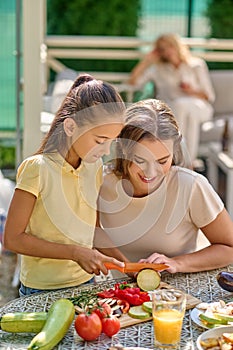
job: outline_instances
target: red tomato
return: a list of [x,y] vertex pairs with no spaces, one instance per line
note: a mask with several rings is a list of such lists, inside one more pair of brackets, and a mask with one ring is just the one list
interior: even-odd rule
[[90,341],[94,340],[101,334],[102,330],[102,325],[101,321],[99,317],[96,313],[86,314],[84,313],[80,313],[75,320],[75,329],[79,336],[85,340]]
[[99,301],[96,305],[93,310],[93,312],[95,312],[100,318],[101,319],[105,317],[107,317],[112,314],[112,310],[109,304],[108,304],[104,302]]
[[120,329],[120,322],[118,318],[114,316],[112,316],[102,319],[102,330],[107,336],[111,337],[117,333]]

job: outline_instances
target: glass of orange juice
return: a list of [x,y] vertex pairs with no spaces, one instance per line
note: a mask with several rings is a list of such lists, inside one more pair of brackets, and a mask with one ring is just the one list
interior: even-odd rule
[[177,348],[179,344],[181,336],[182,325],[185,311],[186,303],[186,297],[185,293],[177,289],[162,289],[152,292],[153,317],[154,330],[155,342],[155,346],[158,348]]

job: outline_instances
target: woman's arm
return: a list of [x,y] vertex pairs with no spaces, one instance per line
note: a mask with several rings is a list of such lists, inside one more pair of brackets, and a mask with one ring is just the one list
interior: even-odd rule
[[121,261],[128,262],[129,260],[120,251],[114,244],[104,230],[100,227],[99,218],[99,214],[98,212],[97,217],[96,227],[94,241],[94,246],[97,250],[106,255],[111,256]]
[[183,91],[185,93],[192,96],[196,96],[197,97],[208,101],[211,103],[213,103],[215,99],[215,94],[213,86],[211,81],[208,67],[205,61],[204,60],[199,58],[198,60],[198,64],[194,65],[192,69],[193,69],[193,73],[194,73],[199,84],[199,88],[197,89],[193,89],[190,85],[185,83],[181,83],[180,87]]
[[217,216],[215,220],[201,229],[210,242],[211,245],[199,251],[192,253],[178,256],[173,258],[169,258],[163,255],[155,253],[146,259],[147,262],[162,263],[167,263],[171,267],[167,270],[172,273],[181,272],[193,272],[209,270],[224,267],[232,263],[233,263],[233,223],[229,215],[224,208],[223,211]]
[[181,82],[180,87],[183,92],[188,95],[197,97],[201,99],[209,101],[208,100],[208,96],[206,92],[202,90],[196,90],[192,88],[190,84],[183,82]]
[[107,270],[102,263],[106,261],[112,262],[122,267],[122,263],[115,259],[104,255],[94,249],[91,249],[79,246],[75,244],[62,244],[41,239],[26,232],[25,231],[28,224],[35,204],[37,199],[33,194],[22,190],[16,189],[11,202],[5,226],[3,241],[5,248],[19,254],[37,257],[56,259],[63,259],[76,261],[79,265],[89,273],[94,273],[98,274],[101,271],[106,274]]
[[133,69],[130,75],[129,82],[129,84],[135,85],[136,84],[138,79],[142,76],[146,69],[158,61],[158,54],[156,50],[153,50],[144,56],[144,57]]

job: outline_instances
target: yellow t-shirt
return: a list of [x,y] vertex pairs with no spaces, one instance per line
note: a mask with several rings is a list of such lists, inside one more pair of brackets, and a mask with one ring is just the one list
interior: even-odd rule
[[[59,153],[50,154],[36,155],[24,160],[20,166],[17,173],[17,181],[16,188],[29,192],[35,195],[37,198],[26,232],[45,240],[64,244],[64,249],[66,244],[77,244],[84,247],[92,248],[94,232],[96,221],[96,203],[102,179],[102,161],[100,160],[94,163],[88,163],[82,162],[78,169],[74,169],[70,164],[69,165]],[[70,260],[63,260],[33,257],[22,255],[20,280],[25,286],[38,289],[55,289],[76,286],[89,280],[92,276],[84,271],[78,264]]]

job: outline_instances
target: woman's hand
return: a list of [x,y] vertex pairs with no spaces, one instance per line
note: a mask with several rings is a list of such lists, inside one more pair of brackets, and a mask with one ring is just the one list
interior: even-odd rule
[[99,275],[101,271],[104,275],[108,275],[108,269],[105,267],[104,262],[108,262],[112,263],[121,267],[124,267],[124,262],[122,262],[112,257],[103,254],[97,250],[78,246],[75,246],[75,255],[73,259],[72,260],[77,262],[87,273]]
[[182,92],[186,93],[188,95],[192,95],[194,94],[194,90],[192,88],[190,84],[183,82],[180,83],[180,87],[182,91]]
[[178,272],[178,265],[176,261],[175,260],[164,255],[162,254],[154,253],[151,255],[146,259],[140,259],[139,262],[152,263],[161,264],[165,264],[169,266],[170,267],[165,270],[171,273],[175,273]]
[[190,84],[183,82],[180,83],[180,88],[182,91],[184,93],[190,96],[195,96],[202,99],[207,100],[208,100],[208,98],[206,94],[202,91],[197,91],[192,88]]
[[137,80],[141,77],[146,69],[159,60],[159,55],[156,49],[154,49],[145,55],[141,61],[134,67],[130,75],[130,77],[128,81],[128,83],[133,85],[137,84]]

